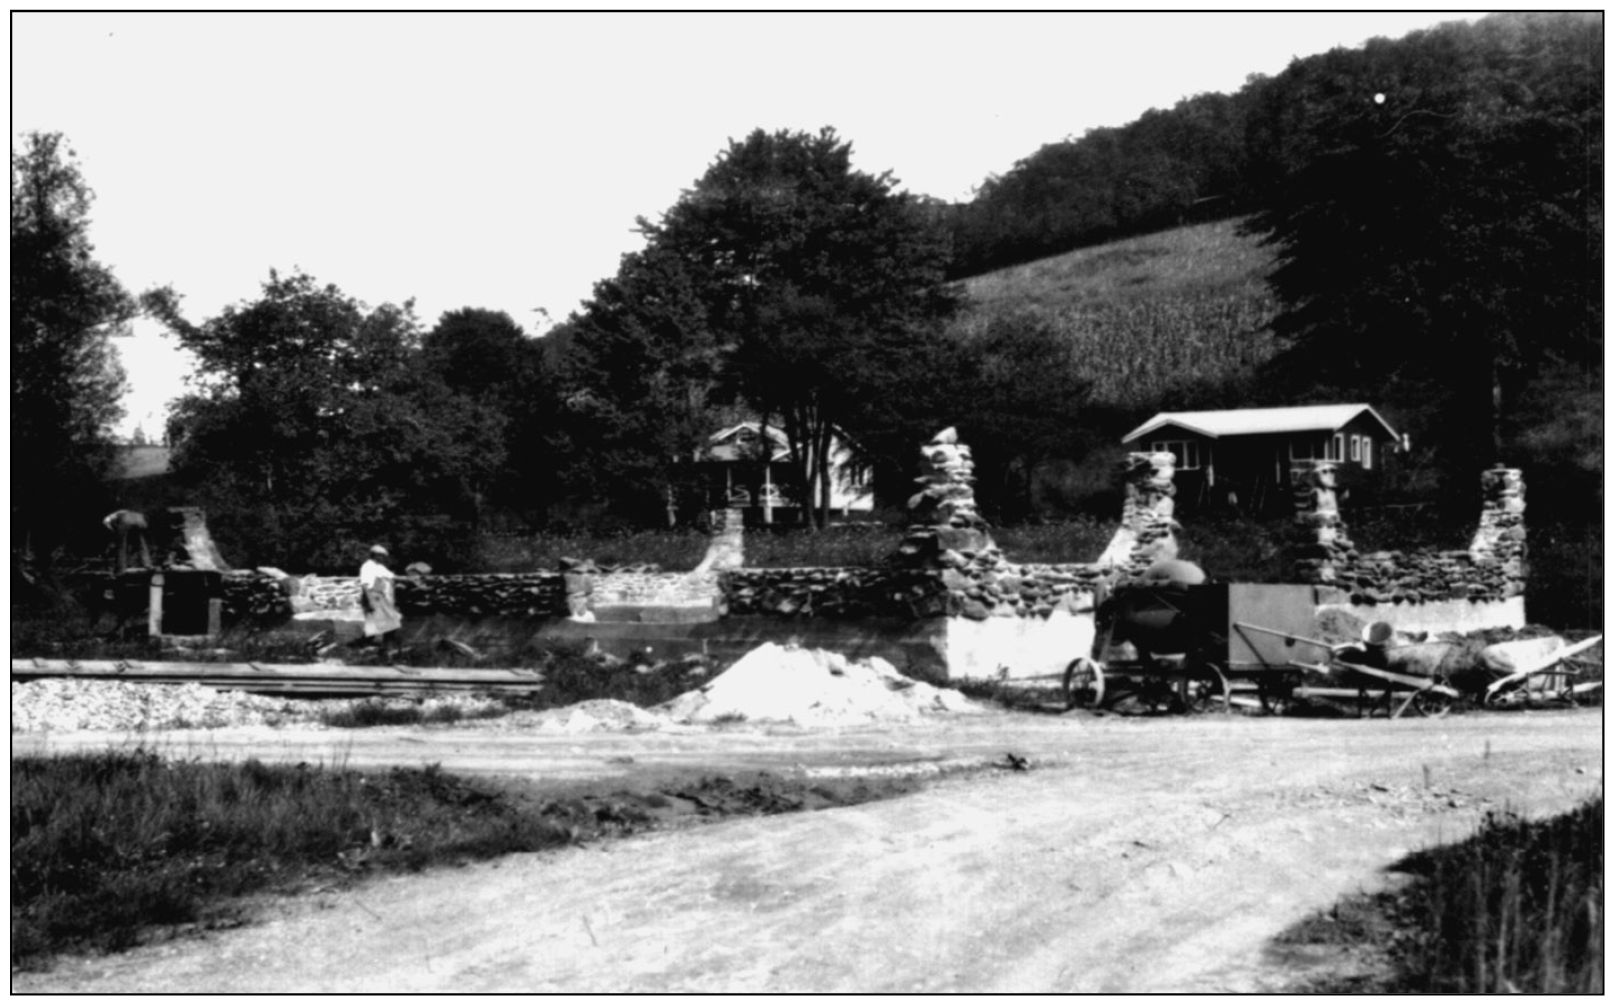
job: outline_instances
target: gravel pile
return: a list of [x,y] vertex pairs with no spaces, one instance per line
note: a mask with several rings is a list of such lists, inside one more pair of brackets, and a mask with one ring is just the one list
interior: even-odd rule
[[11,731],[130,730],[276,725],[310,721],[318,715],[314,706],[297,704],[289,700],[230,691],[219,691],[193,683],[170,685],[95,680],[44,679],[11,685]]
[[528,710],[477,722],[479,726],[500,729],[532,729],[551,732],[574,733],[613,731],[638,731],[662,728],[669,724],[669,720],[627,702],[609,699],[595,699],[546,710]]
[[802,725],[842,725],[884,721],[905,721],[939,713],[980,711],[963,694],[904,676],[881,657],[850,661],[838,652],[765,644],[751,651],[711,683],[657,707],[676,722],[707,723],[746,720],[786,721]]
[[385,716],[388,710],[415,710],[420,720],[430,723],[446,721],[460,726],[499,705],[493,700],[473,694],[446,694],[419,701],[411,698],[293,699],[213,689],[196,684],[156,684],[98,680],[43,679],[11,684],[11,728],[12,732],[95,730],[205,729],[260,726],[310,729],[328,726],[331,719],[346,716]]

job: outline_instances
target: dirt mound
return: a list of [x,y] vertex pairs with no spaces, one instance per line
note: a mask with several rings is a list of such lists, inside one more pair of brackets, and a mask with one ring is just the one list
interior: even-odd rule
[[850,661],[838,652],[765,644],[751,651],[714,680],[657,708],[678,722],[707,723],[746,720],[786,721],[806,725],[836,725],[912,719],[935,713],[977,711],[977,707],[958,691],[939,688],[903,675],[881,657]]
[[592,699],[557,708],[521,712],[484,722],[485,726],[498,729],[533,729],[571,733],[610,731],[632,731],[654,729],[667,725],[668,720],[628,702],[610,699]]

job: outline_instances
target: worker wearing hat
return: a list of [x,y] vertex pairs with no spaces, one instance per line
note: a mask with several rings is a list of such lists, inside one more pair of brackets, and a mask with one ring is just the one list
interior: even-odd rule
[[365,617],[363,631],[367,641],[385,645],[398,638],[396,634],[401,625],[401,618],[395,604],[394,591],[395,574],[385,565],[390,555],[383,545],[372,545],[369,556],[360,569],[361,605]]

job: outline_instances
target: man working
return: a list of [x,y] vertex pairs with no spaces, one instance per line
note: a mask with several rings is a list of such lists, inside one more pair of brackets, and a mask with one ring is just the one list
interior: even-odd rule
[[131,553],[130,548],[131,538],[138,545],[140,561],[139,566],[150,567],[151,561],[146,536],[148,526],[147,519],[139,512],[120,508],[104,518],[103,523],[107,530],[115,534],[117,547],[116,562],[117,570],[121,572],[129,567]]

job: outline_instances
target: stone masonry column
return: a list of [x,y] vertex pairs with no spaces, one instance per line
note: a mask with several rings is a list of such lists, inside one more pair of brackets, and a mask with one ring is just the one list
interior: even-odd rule
[[1357,555],[1345,531],[1339,513],[1337,499],[1337,462],[1325,460],[1312,460],[1293,464],[1290,471],[1294,494],[1299,540],[1290,552],[1294,562],[1294,575],[1299,581],[1322,584],[1338,584]]
[[973,464],[969,447],[959,442],[955,428],[946,428],[922,448],[921,475],[914,480],[922,489],[908,500],[910,526],[896,553],[903,562],[924,566],[937,565],[945,553],[976,554],[994,547],[986,520],[979,514],[973,490]]
[[1524,560],[1526,552],[1525,507],[1525,487],[1521,470],[1498,465],[1482,472],[1483,501],[1480,522],[1469,549],[1470,557],[1478,568],[1501,575],[1502,594],[1506,597],[1524,594]]
[[1174,533],[1178,526],[1174,519],[1174,474],[1176,457],[1170,452],[1138,452],[1128,454],[1123,464],[1125,497],[1120,526],[1097,562],[1135,577],[1157,561],[1177,558],[1178,548]]

